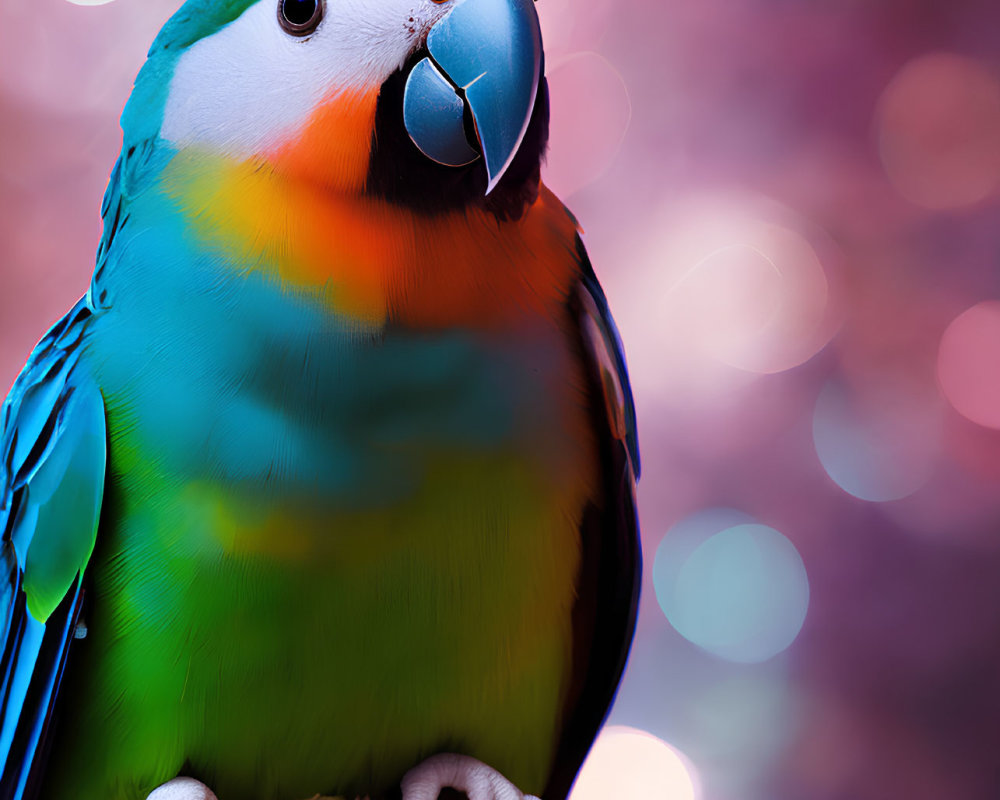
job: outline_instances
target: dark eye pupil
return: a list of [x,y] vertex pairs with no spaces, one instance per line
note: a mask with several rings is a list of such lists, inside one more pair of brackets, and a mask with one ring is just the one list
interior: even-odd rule
[[280,17],[283,25],[289,32],[301,34],[314,30],[321,16],[321,0],[281,0],[280,7]]

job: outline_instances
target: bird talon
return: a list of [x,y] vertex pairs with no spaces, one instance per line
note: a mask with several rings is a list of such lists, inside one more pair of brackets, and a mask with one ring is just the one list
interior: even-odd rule
[[218,800],[213,791],[196,779],[184,777],[177,777],[163,784],[154,790],[147,796],[146,800]]
[[469,800],[540,800],[533,796],[524,794],[497,770],[471,757],[455,754],[445,753],[432,756],[405,774],[401,784],[403,800],[436,800],[442,789],[451,788],[465,793]]

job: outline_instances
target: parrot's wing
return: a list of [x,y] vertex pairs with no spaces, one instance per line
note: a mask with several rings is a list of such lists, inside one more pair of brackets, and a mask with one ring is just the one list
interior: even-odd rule
[[41,776],[45,736],[70,643],[77,632],[82,574],[93,549],[103,499],[106,458],[106,425],[102,394],[80,361],[81,344],[91,312],[84,299],[41,340],[10,392],[0,414],[0,675],[0,800],[19,800],[30,797]]
[[577,249],[582,269],[580,294],[583,334],[592,359],[593,366],[599,373],[601,388],[607,404],[608,420],[612,427],[611,433],[625,444],[635,480],[639,478],[641,470],[634,401],[628,374],[622,342],[603,290],[594,271],[581,239],[577,236]]
[[544,796],[548,800],[564,799],[611,706],[624,669],[635,627],[641,576],[641,551],[635,505],[635,485],[639,470],[635,411],[622,345],[606,299],[579,237],[577,243],[582,275],[575,297],[570,300],[582,341],[594,425],[598,443],[603,489],[601,496],[586,508],[581,525],[582,561],[573,618],[574,640],[574,682],[569,692],[554,771]]

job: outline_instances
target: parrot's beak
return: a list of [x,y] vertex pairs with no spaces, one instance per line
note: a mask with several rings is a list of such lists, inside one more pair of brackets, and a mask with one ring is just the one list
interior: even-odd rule
[[[543,56],[540,27],[533,0],[444,0],[456,6],[430,29],[426,44],[430,57],[417,62],[408,77],[404,97],[404,122],[411,140],[428,158],[449,166],[466,165],[482,155],[488,175],[487,195],[494,189],[514,158],[528,127],[540,81]],[[464,114],[467,107],[474,123],[477,148],[469,144],[465,133]]]

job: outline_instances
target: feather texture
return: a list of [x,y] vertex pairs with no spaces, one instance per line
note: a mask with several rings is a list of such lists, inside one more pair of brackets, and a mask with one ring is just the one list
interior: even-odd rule
[[0,544],[5,581],[2,597],[3,639],[0,699],[0,796],[20,800],[41,778],[40,757],[80,607],[82,576],[93,550],[103,498],[106,450],[103,401],[95,383],[78,361],[90,311],[83,301],[40,342],[3,406],[0,440]]

